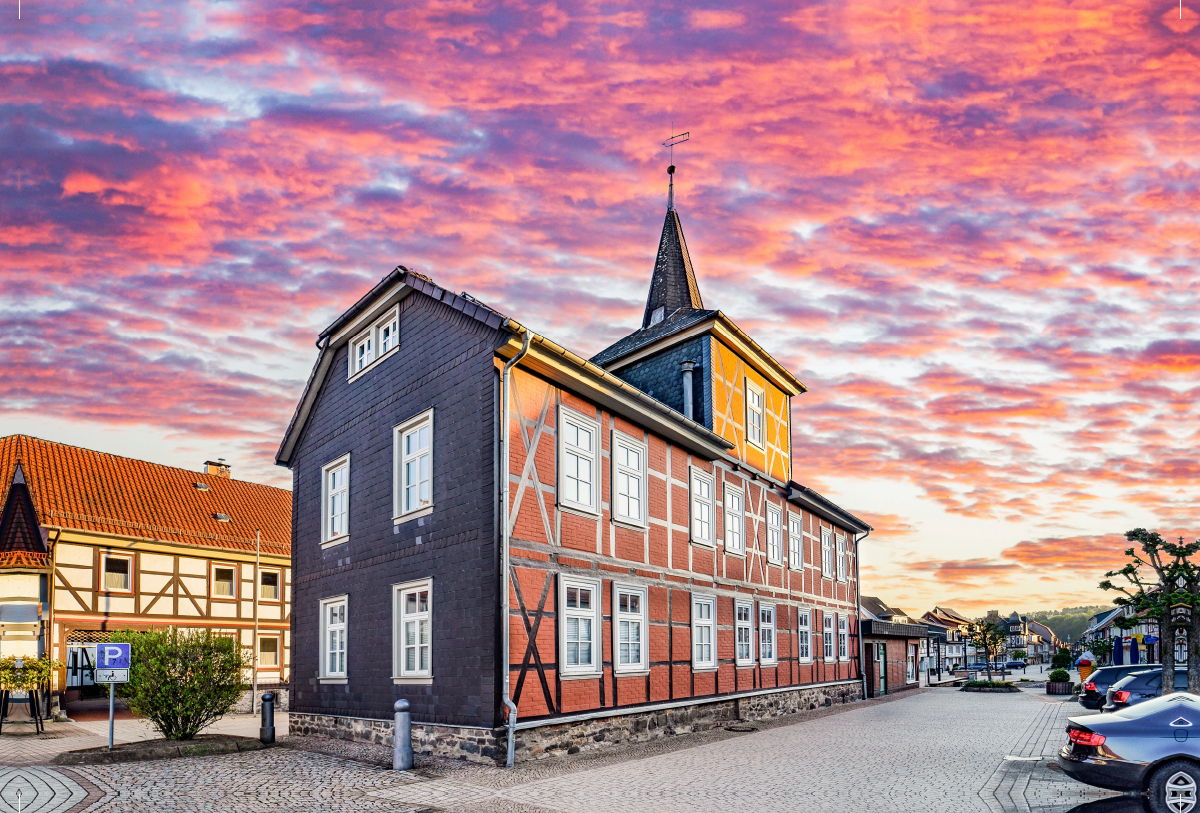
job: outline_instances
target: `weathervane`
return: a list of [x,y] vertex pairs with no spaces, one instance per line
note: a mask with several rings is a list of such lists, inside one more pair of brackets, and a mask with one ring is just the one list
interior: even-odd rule
[[671,136],[667,141],[663,142],[663,147],[670,147],[670,164],[667,171],[670,177],[668,203],[668,210],[673,210],[673,177],[676,168],[673,162],[673,149],[674,145],[690,140],[690,132],[685,132],[681,134]]

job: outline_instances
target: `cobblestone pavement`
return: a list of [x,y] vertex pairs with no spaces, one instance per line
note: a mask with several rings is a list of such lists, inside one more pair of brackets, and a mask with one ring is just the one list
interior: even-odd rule
[[[47,788],[57,781],[67,788],[34,813],[79,813],[102,810],[163,813],[219,810],[254,811],[446,811],[480,813],[621,812],[704,813],[711,811],[853,813],[1061,813],[1107,794],[1082,786],[1046,766],[1062,743],[1066,716],[1084,713],[1076,703],[1054,700],[1037,693],[981,694],[932,689],[753,724],[759,731],[739,734],[724,729],[520,764],[513,771],[423,758],[409,774],[386,770],[388,749],[312,738],[288,738],[281,748],[211,757],[71,768],[29,768]],[[0,773],[0,813],[9,813],[5,784]]]

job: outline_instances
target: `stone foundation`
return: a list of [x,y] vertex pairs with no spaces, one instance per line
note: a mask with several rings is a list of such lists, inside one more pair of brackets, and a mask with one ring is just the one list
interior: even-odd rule
[[[289,707],[289,688],[283,687],[260,686],[258,690],[258,701],[253,708],[254,712],[261,710],[261,697],[263,693],[269,691],[275,694],[274,708],[276,712],[287,712]],[[251,693],[248,689],[242,695],[235,706],[232,713],[239,714],[247,714],[252,712],[251,699]]]
[[[548,722],[537,727],[517,730],[513,761],[534,760],[626,743],[634,743],[706,730],[730,723],[763,720],[862,699],[861,682],[853,681],[830,685],[806,687],[657,710],[560,723]],[[414,753],[493,764],[504,762],[507,752],[507,729],[502,727],[490,730],[414,724],[412,734]],[[393,744],[393,721],[350,718],[292,712],[289,717],[291,734],[320,736],[373,743],[390,748]]]

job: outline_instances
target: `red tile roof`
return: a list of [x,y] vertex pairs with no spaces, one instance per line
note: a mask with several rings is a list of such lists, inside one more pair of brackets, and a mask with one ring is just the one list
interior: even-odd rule
[[[290,556],[292,495],[291,491],[79,448],[28,436],[0,436],[0,505],[4,505],[19,459],[41,525],[240,551],[254,551],[256,528],[261,530],[261,550],[265,553]],[[228,515],[230,522],[217,521],[216,514]],[[196,483],[208,485],[208,491],[194,487]]]
[[38,552],[19,550],[0,552],[0,568],[48,568],[50,564],[50,554],[46,552]]

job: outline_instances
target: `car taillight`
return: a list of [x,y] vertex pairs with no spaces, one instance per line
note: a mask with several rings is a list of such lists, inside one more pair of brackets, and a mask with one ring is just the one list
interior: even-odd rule
[[1084,691],[1091,692],[1097,691],[1094,682],[1090,682],[1085,683],[1083,687]]
[[1128,691],[1118,691],[1114,693],[1114,699],[1113,697],[1115,703],[1125,703],[1129,700],[1131,693]]
[[1069,738],[1071,742],[1082,745],[1091,746],[1098,746],[1104,743],[1107,738],[1103,735],[1092,732],[1074,729],[1069,732]]

